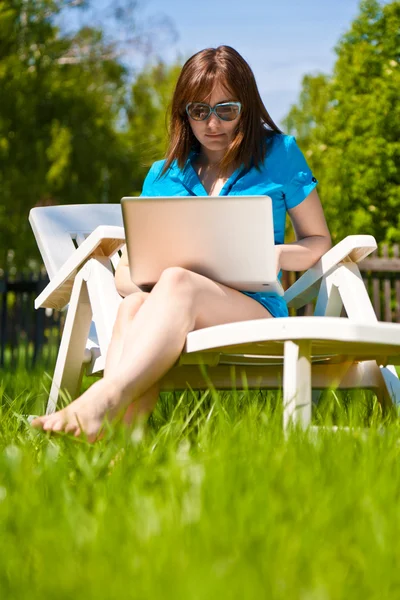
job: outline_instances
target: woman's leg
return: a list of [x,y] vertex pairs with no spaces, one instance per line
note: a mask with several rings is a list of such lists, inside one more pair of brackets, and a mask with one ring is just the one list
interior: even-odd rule
[[[130,324],[149,295],[147,292],[136,292],[124,298],[120,305],[115,323],[113,329],[112,336],[106,358],[103,376],[108,378],[117,368],[122,356],[124,342],[127,330],[129,329]],[[123,421],[130,426],[133,422],[146,417],[151,413],[159,397],[159,384],[155,383],[139,398],[130,404],[126,410]]]
[[108,377],[117,367],[121,359],[124,341],[127,329],[129,325],[145,301],[149,294],[144,292],[136,292],[124,298],[119,307],[115,323],[113,328],[112,335],[106,358],[104,370],[104,377]]
[[122,421],[127,425],[132,425],[132,424],[146,419],[152,412],[159,398],[160,388],[159,384],[155,383],[143,394],[137,400],[133,400],[129,405],[126,410]]
[[187,334],[192,330],[225,323],[270,317],[270,313],[259,303],[252,298],[228,287],[185,269],[174,267],[165,270],[131,323],[126,333],[121,359],[114,371],[87,390],[84,394],[61,411],[35,420],[32,425],[48,430],[73,432],[77,436],[84,430],[89,440],[95,440],[105,417],[112,419],[124,411],[131,402],[138,399],[157,382],[176,362],[184,346]]

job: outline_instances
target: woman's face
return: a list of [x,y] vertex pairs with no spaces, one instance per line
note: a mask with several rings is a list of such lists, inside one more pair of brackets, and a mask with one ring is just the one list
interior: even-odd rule
[[[202,146],[211,151],[222,151],[228,148],[234,137],[241,115],[240,115],[233,121],[224,121],[219,119],[213,112],[205,121],[195,121],[189,117],[189,122],[194,135]],[[198,102],[205,102],[214,108],[216,104],[237,100],[231,92],[220,84],[217,84],[212,93],[206,100],[200,98],[195,100]]]

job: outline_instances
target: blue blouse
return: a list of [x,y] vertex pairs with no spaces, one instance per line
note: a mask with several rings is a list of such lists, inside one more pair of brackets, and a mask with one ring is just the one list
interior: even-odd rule
[[[239,196],[254,195],[269,195],[272,200],[275,244],[284,244],[286,214],[288,209],[293,208],[302,202],[318,184],[293,136],[277,134],[267,140],[267,151],[265,160],[258,171],[255,167],[246,170],[243,165],[234,172],[225,184],[220,192],[220,196],[235,195]],[[163,176],[159,177],[166,160],[155,161],[146,177],[141,196],[204,196],[208,195],[192,165],[193,152],[181,171],[175,160],[171,165],[169,169]],[[287,306],[284,299],[276,294],[260,292],[243,292],[263,304],[275,317],[288,315]]]

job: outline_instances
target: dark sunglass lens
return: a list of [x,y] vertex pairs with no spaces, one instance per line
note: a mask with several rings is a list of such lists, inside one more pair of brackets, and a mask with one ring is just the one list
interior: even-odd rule
[[233,120],[237,118],[240,112],[240,107],[235,104],[228,103],[224,104],[216,106],[216,111],[219,117],[224,120],[229,121]]
[[188,112],[190,117],[195,120],[199,120],[199,121],[203,120],[208,116],[210,111],[208,106],[206,104],[196,103],[192,103],[188,108]]

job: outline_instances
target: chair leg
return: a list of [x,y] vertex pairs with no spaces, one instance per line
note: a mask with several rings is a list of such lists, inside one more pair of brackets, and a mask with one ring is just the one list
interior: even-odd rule
[[92,310],[90,305],[86,282],[82,279],[82,274],[78,273],[75,279],[73,287],[57,359],[47,406],[46,414],[50,414],[56,411],[60,390],[66,390],[74,399],[79,393],[84,367],[85,350],[92,318]]
[[287,340],[284,344],[283,390],[283,400],[284,404],[283,419],[284,430],[287,428],[290,422],[296,423],[299,422],[303,427],[307,427],[311,421],[311,364],[310,355],[311,345],[310,341],[303,341],[296,343]]
[[322,395],[322,390],[318,389],[312,389],[311,394],[312,402],[312,406],[314,405],[318,405],[321,397]]
[[111,340],[113,328],[116,320],[118,309],[122,301],[122,298],[117,291],[110,260],[104,257],[98,257],[87,262],[83,271],[83,277],[87,284],[87,288],[93,315],[92,317],[96,327],[97,338],[100,349],[101,355],[105,357]]
[[368,360],[357,364],[360,370],[361,378],[356,383],[356,387],[361,388],[372,389],[377,396],[379,403],[386,409],[391,407],[400,405],[400,381],[394,366],[388,366],[384,367],[378,365],[376,360]]
[[384,402],[385,400],[387,404],[396,406],[396,407],[400,406],[400,382],[399,377],[395,368],[392,364],[385,367],[378,366],[383,382],[382,389],[381,387]]

